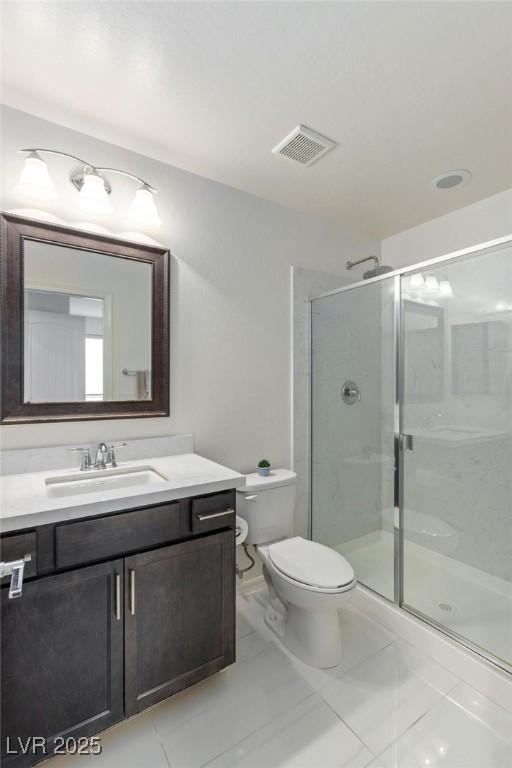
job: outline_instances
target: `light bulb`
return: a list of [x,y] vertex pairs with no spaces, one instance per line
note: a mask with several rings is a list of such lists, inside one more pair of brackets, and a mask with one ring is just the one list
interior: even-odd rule
[[45,201],[53,199],[56,197],[53,181],[49,173],[47,165],[41,158],[36,151],[29,153],[25,160],[24,167],[20,175],[19,183],[16,188],[18,192],[28,198],[39,201]]
[[422,273],[418,273],[411,276],[408,281],[408,286],[409,290],[413,291],[417,291],[422,289],[424,285],[424,279]]
[[446,297],[453,297],[453,290],[449,281],[447,280],[443,280],[439,282],[439,288],[441,296]]
[[103,178],[94,170],[84,172],[83,183],[79,193],[79,205],[82,210],[89,214],[99,216],[108,214],[111,210],[111,205]]
[[153,228],[158,227],[161,223],[154,200],[155,194],[145,185],[144,185],[136,191],[135,196],[130,209],[130,221],[138,227],[146,227]]
[[429,275],[425,279],[424,288],[425,294],[435,295],[439,294],[440,290],[439,285],[437,278],[433,275]]

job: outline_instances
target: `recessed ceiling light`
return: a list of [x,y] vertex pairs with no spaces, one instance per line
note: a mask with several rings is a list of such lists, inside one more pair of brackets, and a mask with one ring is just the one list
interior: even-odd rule
[[472,175],[470,171],[466,170],[459,169],[447,171],[435,177],[431,182],[432,187],[437,190],[448,190],[466,183],[470,180]]

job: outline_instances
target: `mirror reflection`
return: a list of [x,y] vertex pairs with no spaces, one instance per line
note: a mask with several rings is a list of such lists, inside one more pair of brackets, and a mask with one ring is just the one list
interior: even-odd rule
[[424,304],[415,300],[404,299],[404,318],[407,330],[404,340],[404,348],[406,368],[405,375],[406,396],[410,403],[426,403],[439,401],[443,397],[444,385],[444,308]]
[[68,402],[151,400],[152,296],[152,264],[54,244],[26,240],[24,251],[24,402]]

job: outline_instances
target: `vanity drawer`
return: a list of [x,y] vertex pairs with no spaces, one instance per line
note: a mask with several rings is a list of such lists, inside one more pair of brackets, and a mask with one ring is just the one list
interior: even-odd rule
[[209,496],[192,499],[191,518],[191,529],[193,534],[203,533],[228,527],[234,528],[235,524],[235,491],[227,491]]
[[[0,559],[3,561],[10,561],[22,559],[27,555],[31,555],[31,560],[25,563],[24,574],[24,578],[28,578],[36,575],[37,571],[37,565],[36,546],[37,536],[36,532],[30,532],[28,533],[19,534],[3,537],[0,541]],[[10,575],[1,579],[2,584],[10,582]]]
[[79,522],[57,525],[55,529],[56,555],[56,564],[58,569],[119,556],[128,553],[162,545],[180,537],[180,508],[184,502],[171,503]]

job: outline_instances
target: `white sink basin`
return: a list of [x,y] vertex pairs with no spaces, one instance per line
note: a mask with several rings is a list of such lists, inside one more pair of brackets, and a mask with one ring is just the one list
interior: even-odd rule
[[150,466],[131,467],[89,471],[68,475],[48,477],[45,481],[47,496],[52,498],[107,491],[120,488],[142,485],[151,485],[167,481],[165,477]]

